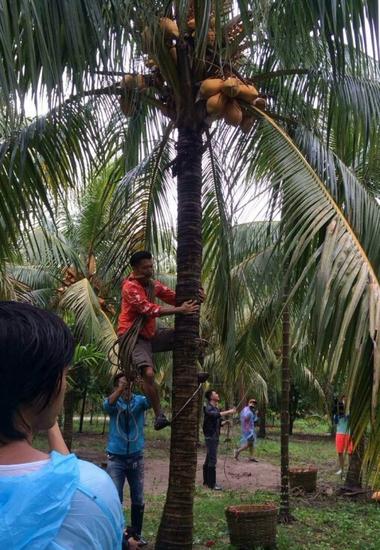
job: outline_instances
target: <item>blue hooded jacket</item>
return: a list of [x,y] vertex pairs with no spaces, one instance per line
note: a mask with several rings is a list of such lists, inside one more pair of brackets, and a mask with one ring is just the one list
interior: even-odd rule
[[109,402],[107,397],[103,403],[103,408],[110,415],[109,432],[107,450],[110,453],[125,456],[131,456],[143,453],[145,443],[144,432],[144,427],[145,411],[151,407],[150,401],[145,396],[132,393],[130,400],[126,401],[120,396],[113,406]]
[[77,459],[73,454],[62,455],[54,451],[51,454],[51,460],[39,470],[23,475],[0,477],[0,548],[10,550],[54,550],[74,548],[84,548],[83,543],[87,549],[112,550],[121,548],[123,529],[123,519],[120,504],[112,481],[106,473],[92,464]]

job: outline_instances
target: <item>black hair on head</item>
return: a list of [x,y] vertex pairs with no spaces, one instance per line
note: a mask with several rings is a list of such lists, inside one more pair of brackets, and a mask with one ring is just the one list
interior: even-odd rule
[[125,373],[124,372],[120,372],[116,374],[113,379],[113,383],[114,387],[117,387],[118,385],[119,380],[123,377],[125,377]]
[[69,365],[74,354],[74,339],[68,327],[58,316],[51,312],[36,307],[26,303],[7,301],[0,301],[0,440],[5,441],[23,439],[27,436],[15,425],[16,415],[20,405],[37,404],[42,411],[59,391],[64,369]]
[[153,259],[152,258],[152,254],[148,251],[143,250],[141,251],[136,252],[131,256],[130,260],[130,264],[133,268],[134,267],[138,265],[140,261],[148,259],[149,260]]
[[215,391],[212,389],[210,389],[205,392],[205,397],[209,402],[211,399],[212,393]]

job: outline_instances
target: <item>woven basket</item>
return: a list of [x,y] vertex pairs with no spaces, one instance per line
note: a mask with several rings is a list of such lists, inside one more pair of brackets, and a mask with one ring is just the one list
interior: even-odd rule
[[249,549],[253,549],[261,546],[265,548],[275,548],[276,542],[276,534],[278,509],[275,503],[264,503],[266,504],[248,505],[238,505],[228,507],[225,511],[231,543],[239,548]]
[[304,468],[289,468],[289,483],[291,489],[301,489],[306,492],[315,492],[317,484],[317,468],[313,467],[308,467]]

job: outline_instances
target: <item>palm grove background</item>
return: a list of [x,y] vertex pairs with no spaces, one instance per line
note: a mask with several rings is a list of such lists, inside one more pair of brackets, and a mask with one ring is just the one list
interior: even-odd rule
[[[109,376],[108,352],[115,336],[120,284],[131,252],[143,246],[152,250],[157,258],[159,275],[177,289],[178,302],[195,297],[201,281],[209,295],[200,315],[202,333],[211,343],[205,363],[230,403],[251,387],[263,399],[278,400],[281,362],[285,375],[283,389],[283,423],[287,424],[288,385],[294,398],[300,390],[329,408],[334,390],[347,393],[355,439],[368,435],[366,467],[376,470],[380,442],[378,404],[380,365],[377,343],[379,324],[379,151],[378,128],[379,122],[378,5],[372,1],[275,0],[207,1],[50,0],[2,0],[0,14],[1,145],[0,150],[0,258],[2,299],[22,299],[59,311],[71,325],[78,342],[71,395],[88,383],[95,365],[97,378]],[[172,424],[169,489],[156,544],[157,548],[191,548],[197,432],[197,400],[192,401],[186,415]],[[176,318],[177,338],[172,375],[172,402],[174,415],[196,388],[199,318]],[[237,220],[247,197],[255,208],[261,194],[269,198],[265,221],[238,225]],[[207,79],[235,79],[235,87],[211,102],[201,85]],[[48,114],[26,118],[23,104],[34,100],[37,113],[42,101],[48,104]],[[255,87],[257,102],[236,94],[241,85]],[[176,182],[177,226],[173,230],[172,193]],[[160,380],[171,379],[164,367]]]

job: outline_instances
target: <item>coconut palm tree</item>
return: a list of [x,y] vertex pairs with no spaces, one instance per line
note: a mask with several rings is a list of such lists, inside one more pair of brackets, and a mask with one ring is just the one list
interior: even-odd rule
[[72,364],[69,370],[68,377],[68,387],[65,395],[64,404],[63,436],[66,444],[70,450],[72,445],[74,421],[74,412],[78,401],[82,395],[83,389],[87,387],[89,375],[91,370],[99,369],[104,361],[104,354],[98,351],[95,346],[91,345],[87,346],[77,345],[75,351]]
[[110,202],[103,197],[103,188],[109,184],[105,173],[94,179],[70,201],[70,209],[63,203],[59,204],[54,215],[56,222],[48,221],[33,225],[32,230],[19,241],[19,248],[13,262],[4,265],[4,272],[7,283],[2,296],[31,302],[43,308],[51,308],[62,314],[71,327],[79,345],[96,345],[97,349],[107,355],[115,341],[116,335],[113,324],[116,313],[117,279],[111,269],[105,269],[109,235],[104,229],[104,221],[108,219]]
[[[282,290],[281,273],[284,252],[279,246],[273,251],[278,235],[279,223],[271,224],[258,222],[235,228],[235,238],[233,244],[234,258],[238,257],[240,262],[232,269],[231,280],[245,281],[238,286],[238,305],[236,318],[239,318],[238,312],[245,308],[248,314],[243,322],[236,322],[237,352],[235,358],[235,369],[230,367],[230,373],[240,372],[240,376],[248,390],[255,387],[256,395],[261,385],[256,382],[262,380],[265,385],[264,397],[263,401],[267,400],[268,386],[273,390],[275,386],[281,397],[281,487],[280,520],[286,522],[291,520],[289,501],[289,484],[288,479],[289,457],[289,437],[291,430],[289,398],[291,381],[296,381],[309,391],[313,392],[319,401],[325,401],[324,393],[315,375],[310,368],[310,354],[307,340],[299,341],[296,348],[291,349],[290,342],[303,311],[292,304],[292,324],[290,316],[290,306],[286,294],[289,290],[286,284]],[[282,326],[273,327],[273,318],[280,318],[282,306]],[[277,360],[275,351],[281,350],[281,361]],[[237,381],[233,380],[235,388]]]
[[[368,449],[375,448],[380,428],[377,412],[379,365],[376,342],[379,322],[378,246],[379,214],[375,200],[378,144],[379,91],[377,63],[368,57],[370,46],[377,48],[377,5],[367,0],[352,2],[273,0],[176,0],[170,1],[76,0],[41,2],[2,0],[0,15],[1,101],[8,122],[1,149],[1,181],[4,198],[1,205],[1,257],[7,257],[10,241],[15,243],[26,223],[44,215],[61,189],[79,185],[90,164],[104,165],[111,151],[119,150],[119,168],[114,177],[126,172],[114,204],[114,223],[124,227],[124,235],[110,247],[109,258],[122,273],[131,246],[151,242],[153,225],[162,221],[164,190],[170,183],[170,169],[177,178],[177,300],[195,299],[200,285],[202,257],[202,186],[213,185],[215,199],[204,229],[220,239],[230,230],[229,218],[222,214],[223,181],[234,179],[236,186],[246,183],[272,191],[272,210],[286,212],[282,220],[285,274],[290,283],[290,300],[298,291],[305,298],[304,319],[300,332],[313,321],[318,356],[325,359],[333,378],[338,370],[350,373],[350,392],[361,396],[351,409],[354,426],[362,431],[371,418],[374,438]],[[156,548],[192,548],[192,506],[196,460],[196,399],[189,403],[186,414],[173,420],[169,488]],[[176,348],[174,354],[173,389],[174,416],[196,388],[198,316],[176,318]],[[219,306],[224,318],[220,333],[232,350],[233,336],[228,327],[232,309],[229,281],[229,245],[218,247]],[[51,111],[28,124],[22,110],[28,96],[37,101],[43,95]],[[123,200],[132,190],[141,198],[132,217],[126,221]],[[121,121],[118,98],[127,120]]]

